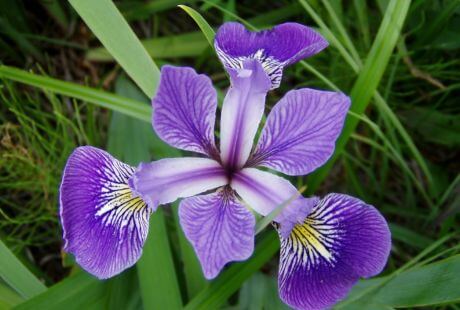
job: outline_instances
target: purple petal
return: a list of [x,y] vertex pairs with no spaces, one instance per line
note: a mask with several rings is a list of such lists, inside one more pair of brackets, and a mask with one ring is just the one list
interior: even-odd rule
[[227,177],[224,170],[218,162],[207,158],[169,158],[147,163],[141,163],[130,181],[132,187],[136,194],[140,195],[152,210],[156,210],[158,205],[172,202],[179,198],[188,197],[228,184]]
[[216,34],[215,43],[215,48],[220,59],[226,69],[233,68],[241,68],[244,61],[251,59],[255,59],[259,61],[270,77],[272,82],[272,89],[278,87],[281,81],[282,73],[284,67],[316,54],[328,46],[327,41],[318,33],[312,29],[303,25],[296,23],[286,23],[278,25],[271,29],[258,32],[253,32],[249,31],[241,24],[234,22],[228,22],[221,26]]
[[151,212],[143,201],[132,193],[127,181],[135,169],[119,161],[106,152],[93,147],[86,146],[77,148],[68,159],[64,172],[60,190],[60,215],[63,228],[64,248],[67,252],[74,254],[77,262],[83,269],[101,279],[112,277],[135,263],[141,255],[143,245],[146,239],[148,231],[148,221]]
[[278,222],[284,222],[288,233],[290,232],[289,226],[293,226],[299,221],[299,214],[303,216],[300,220],[310,213],[312,208],[317,200],[316,198],[304,198],[299,194],[297,190],[290,182],[283,178],[268,172],[263,171],[253,168],[245,168],[237,173],[232,177],[231,186],[242,198],[250,207],[260,214],[266,216],[277,207],[291,199],[293,199],[274,220]]
[[301,89],[288,92],[274,107],[268,117],[254,154],[249,164],[253,166],[261,165],[289,175],[306,175],[325,163],[333,153],[336,140],[341,132],[350,103],[350,98],[341,93],[315,90],[311,89]]
[[387,223],[381,214],[373,207],[364,203],[360,200],[343,194],[329,194],[317,204],[310,215],[306,218],[303,224],[299,224],[294,227],[289,237],[285,238],[281,236],[281,245],[279,279],[279,289],[282,300],[295,309],[321,309],[328,308],[345,297],[360,277],[371,277],[381,272],[386,264],[391,249],[391,236]]
[[264,111],[266,94],[269,88],[270,82],[261,65],[255,61],[248,61],[243,65],[243,69],[232,69],[229,71],[232,84],[224,100],[221,116],[221,121],[220,144],[222,161],[227,166],[234,169],[240,168],[245,164],[253,146],[253,141]]
[[239,203],[231,190],[225,189],[225,190],[207,195],[197,196],[185,199],[181,202],[179,212],[180,222],[187,238],[191,242],[200,261],[205,276],[208,280],[216,277],[225,264],[232,261],[240,261],[249,258],[253,252],[254,244],[255,216],[252,213]]
[[158,92],[152,103],[154,109],[153,118],[153,126],[159,137],[172,146],[185,150],[197,152],[212,156],[215,154],[214,129],[217,100],[216,92],[212,85],[211,81],[206,75],[198,75],[192,68],[166,66],[162,67],[161,74],[161,78]]

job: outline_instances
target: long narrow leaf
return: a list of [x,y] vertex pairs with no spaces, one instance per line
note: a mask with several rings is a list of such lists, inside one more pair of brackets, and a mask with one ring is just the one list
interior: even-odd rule
[[150,221],[148,237],[143,249],[143,253],[141,258],[137,264],[142,297],[145,309],[169,309],[173,310],[182,308],[182,300],[171,255],[171,251],[168,239],[163,209],[160,208],[152,214]]
[[414,268],[401,273],[394,277],[383,285],[381,283],[387,281],[388,277],[362,282],[369,282],[369,286],[363,283],[359,286],[366,286],[367,290],[371,289],[374,284],[382,286],[375,293],[366,295],[362,298],[352,303],[346,305],[345,309],[352,309],[365,308],[369,304],[379,304],[391,307],[405,308],[424,307],[460,302],[460,279],[458,275],[460,272],[460,254],[455,256],[421,267]]
[[70,0],[70,2],[81,17],[93,32],[128,74],[149,98],[153,97],[159,81],[159,70],[138,39],[126,21],[111,0]]
[[193,9],[187,6],[183,5],[179,5],[180,8],[184,10],[187,14],[191,16],[197,24],[205,36],[208,42],[211,46],[213,45],[214,37],[215,33],[213,29],[199,13]]
[[80,272],[75,275],[68,278],[51,287],[43,293],[34,297],[19,305],[14,309],[21,310],[33,310],[38,309],[57,310],[64,309],[68,310],[77,309],[87,309],[97,304],[106,302],[107,283],[99,280],[83,272]]
[[20,295],[25,298],[29,298],[46,291],[46,286],[37,279],[16,257],[0,239],[0,277]]
[[220,276],[212,282],[204,289],[192,300],[186,305],[185,309],[189,310],[194,309],[217,309],[226,302],[227,299],[238,290],[241,286],[248,278],[262,267],[277,251],[279,247],[279,241],[278,241],[274,231],[268,231],[262,238],[257,240],[255,250],[252,258],[242,263],[236,263],[223,272],[222,272]]
[[[363,113],[368,105],[379,83],[388,64],[389,59],[395,46],[408,11],[411,1],[402,1],[392,0],[389,4],[373,45],[364,65],[351,91],[352,105],[350,110],[359,115]],[[325,178],[343,150],[348,140],[358,124],[358,119],[349,117],[346,121],[344,128],[341,135],[336,144],[334,156],[323,166],[312,174],[309,179],[309,192],[314,191]]]
[[2,78],[18,82],[39,88],[44,90],[78,99],[131,116],[143,121],[151,122],[151,107],[134,100],[111,94],[103,91],[73,83],[63,81],[45,76],[35,74],[16,68],[0,65],[0,78]]
[[185,278],[186,285],[187,289],[187,295],[189,299],[193,298],[198,293],[208,284],[203,274],[202,268],[193,248],[190,243],[187,239],[183,231],[180,227],[180,221],[178,209],[180,204],[174,202],[173,206],[173,210],[175,222],[178,229],[177,234],[178,234],[180,253],[181,253],[180,257],[182,261],[183,271]]

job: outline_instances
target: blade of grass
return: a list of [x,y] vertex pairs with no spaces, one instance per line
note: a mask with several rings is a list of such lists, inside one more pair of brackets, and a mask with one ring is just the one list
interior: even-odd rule
[[[154,38],[141,41],[143,46],[152,58],[156,59],[160,59],[184,57],[191,57],[199,55],[208,47],[208,44],[203,36],[201,32],[190,32],[190,33]],[[93,61],[113,61],[113,57],[103,46],[98,48],[90,49],[86,55],[86,59]]]
[[[342,37],[346,40],[348,48],[351,50],[352,55],[349,54],[345,48],[309,3],[304,0],[298,0],[309,14],[321,28],[321,30],[337,49],[344,59],[355,72],[360,73],[363,69],[363,65],[353,44],[340,20],[337,17],[334,10],[327,0],[323,0],[324,3],[336,27],[339,31]],[[380,94],[376,88],[373,94],[375,103],[381,112],[382,116],[388,118],[389,122],[395,127],[401,136],[425,175],[427,178],[429,183],[431,183],[433,178],[425,160],[415,145],[415,144],[394,113]],[[323,77],[318,71],[314,70],[303,61],[300,63],[314,74],[324,81],[335,90],[339,89],[331,83],[327,82],[327,78]]]
[[121,66],[136,83],[149,98],[152,98],[156,90],[159,80],[159,70],[138,39],[126,21],[111,0],[100,0],[96,1],[90,0],[69,0],[71,4],[84,21]]
[[151,122],[151,107],[131,99],[122,97],[89,87],[67,82],[52,78],[35,74],[16,68],[0,65],[0,77],[32,86],[58,94],[67,96],[89,102],[99,106],[113,110],[136,118],[143,121]]
[[460,271],[460,255],[455,255],[446,259],[420,267],[415,267],[400,273],[398,275],[363,281],[352,291],[351,296],[360,289],[364,291],[372,291],[359,299],[355,300],[351,303],[346,301],[337,305],[336,309],[375,309],[369,304],[380,304],[388,307],[405,308],[426,307],[439,305],[443,305],[460,301],[460,292],[458,288],[460,284],[460,278],[457,276]]
[[187,292],[188,299],[191,299],[197,295],[201,290],[205,288],[208,283],[204,277],[202,269],[199,261],[192,246],[190,244],[181,228],[179,216],[178,212],[179,204],[174,202],[173,207],[173,211],[174,219],[176,224],[178,237],[179,241],[180,255],[182,262],[183,270],[185,277]]
[[16,257],[0,239],[0,276],[5,282],[24,298],[29,298],[37,295],[45,291],[46,291],[46,286],[37,279]]
[[23,303],[20,304],[14,309],[19,310],[34,310],[38,309],[57,310],[64,309],[69,310],[76,309],[94,309],[95,304],[105,303],[106,301],[107,283],[99,280],[83,272],[78,272],[76,275],[69,277],[48,289],[47,291],[32,298]]
[[179,7],[185,11],[197,24],[206,38],[208,42],[212,47],[214,45],[213,44],[215,33],[213,29],[207,22],[198,12],[191,8],[185,5],[178,5],[178,7]]
[[256,247],[252,258],[242,263],[235,263],[222,273],[218,278],[214,280],[186,305],[185,309],[189,310],[194,309],[217,309],[224,304],[231,295],[235,293],[250,276],[257,271],[278,251],[279,246],[279,242],[274,231],[267,231],[256,243]]
[[14,306],[24,301],[24,299],[16,292],[8,286],[2,281],[0,281],[0,309],[10,309]]
[[171,251],[167,235],[164,212],[162,208],[158,208],[158,210],[151,215],[149,229],[149,234],[146,242],[143,248],[143,253],[141,258],[137,264],[139,280],[144,307],[146,309],[182,309],[182,300],[171,255]]
[[[389,3],[375,40],[372,46],[363,68],[360,72],[351,92],[352,104],[350,110],[359,115],[364,112],[379,83],[386,68],[390,57],[395,46],[408,11],[411,1],[401,1],[393,0]],[[309,177],[309,188],[310,192],[314,191],[324,179],[344,148],[348,140],[358,124],[358,118],[347,118],[346,122],[341,135],[337,142],[334,154],[328,162]]]

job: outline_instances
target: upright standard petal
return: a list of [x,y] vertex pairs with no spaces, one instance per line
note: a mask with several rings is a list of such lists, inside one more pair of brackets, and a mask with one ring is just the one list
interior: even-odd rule
[[255,166],[259,165],[274,169],[289,175],[306,175],[325,163],[333,153],[336,140],[341,132],[350,103],[350,98],[341,93],[308,89],[301,89],[288,92],[274,107],[268,117],[254,154],[247,165]]
[[152,210],[156,210],[158,205],[172,202],[179,198],[192,196],[227,184],[228,182],[226,174],[224,170],[218,162],[207,158],[169,158],[147,163],[141,163],[131,179],[130,184],[136,194],[139,194]]
[[304,58],[312,56],[316,54],[328,46],[327,41],[318,33],[312,29],[303,25],[295,23],[285,23],[268,30],[257,32],[248,31],[243,25],[235,22],[228,22],[221,26],[216,34],[215,43],[215,48],[220,59],[226,69],[233,68],[241,68],[244,61],[251,59],[255,59],[260,62],[270,77],[272,84],[271,88],[277,88],[281,82],[283,68]]
[[214,129],[217,100],[216,92],[212,85],[211,81],[207,76],[198,74],[191,68],[166,66],[162,66],[159,90],[152,102],[153,108],[153,126],[159,137],[172,146],[185,150],[206,154],[212,157],[216,154],[214,138]]
[[258,62],[252,60],[244,63],[242,69],[232,69],[229,71],[231,79],[231,86],[224,100],[221,116],[220,144],[221,156],[224,165],[231,169],[235,170],[244,166],[252,148],[254,138],[264,111],[266,94],[269,88],[270,84],[268,77]]
[[[242,198],[250,207],[260,214],[266,216],[276,208],[282,204],[292,200],[274,220],[278,222],[283,222],[283,229],[288,235],[292,228],[299,220],[302,221],[304,217],[308,215],[317,201],[317,198],[304,198],[290,182],[283,178],[270,173],[253,168],[246,168],[233,175],[231,182],[231,186]],[[303,216],[299,219],[299,215]]]
[[231,189],[226,188],[223,190],[207,195],[197,196],[185,199],[181,202],[179,210],[180,222],[187,238],[191,242],[200,261],[204,275],[208,280],[216,277],[225,264],[232,261],[240,261],[249,258],[253,252],[254,246],[255,217],[251,212],[239,203]]
[[373,207],[355,198],[340,194],[329,194],[316,205],[312,212],[303,223],[295,226],[287,238],[280,236],[281,242],[279,277],[279,286],[280,296],[283,301],[295,309],[323,309],[328,308],[345,297],[352,287],[360,277],[371,277],[381,272],[386,264],[390,252],[391,238],[388,226],[382,215]]
[[128,181],[135,169],[119,161],[106,152],[93,147],[78,147],[69,158],[64,171],[60,189],[60,216],[63,229],[64,249],[68,252],[74,254],[77,262],[82,268],[101,279],[112,277],[135,263],[141,255],[143,245],[146,239],[148,231],[148,222],[151,211],[141,199],[132,194]]

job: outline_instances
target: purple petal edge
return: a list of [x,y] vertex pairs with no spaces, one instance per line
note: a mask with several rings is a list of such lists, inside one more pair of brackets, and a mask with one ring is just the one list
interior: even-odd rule
[[106,152],[90,146],[78,147],[70,156],[65,167],[60,188],[60,216],[63,229],[64,250],[74,255],[78,264],[85,270],[101,279],[109,278],[132,266],[141,256],[142,248],[148,234],[148,223],[151,212],[142,200],[134,196],[128,185],[128,179],[135,169],[119,161]]
[[218,55],[225,68],[236,68],[241,67],[242,62],[248,59],[256,59],[261,63],[272,81],[272,89],[278,87],[281,80],[283,68],[294,63],[318,53],[329,45],[328,43],[321,35],[311,28],[297,23],[286,23],[278,25],[270,29],[257,32],[248,31],[242,24],[234,22],[229,22],[222,25],[217,32],[214,44]]
[[254,241],[255,219],[254,215],[242,205],[238,201],[231,190],[225,189],[225,190],[206,195],[197,196],[185,199],[181,202],[179,210],[180,222],[186,236],[193,246],[196,253],[200,261],[204,274],[207,279],[211,279],[217,276],[221,270],[228,262],[245,260],[251,256],[254,248]]
[[264,166],[289,175],[304,175],[313,171],[325,163],[332,155],[335,147],[335,143],[342,130],[351,99],[342,93],[309,89],[300,89],[288,92],[275,106],[270,113],[263,129],[255,151],[248,163],[251,166]]
[[157,94],[152,101],[153,110],[152,122],[154,130],[162,140],[174,147],[185,150],[201,153],[212,157],[217,153],[214,138],[214,131],[215,117],[217,105],[217,95],[210,79],[205,75],[196,73],[194,69],[186,67],[175,67],[166,65],[161,68],[160,82]]
[[[391,236],[388,225],[382,215],[373,207],[356,198],[341,194],[329,194],[319,202],[303,223],[295,226],[288,238],[280,236],[281,244],[279,279],[279,290],[281,299],[290,306],[296,309],[323,309],[331,307],[345,297],[360,277],[371,277],[381,272],[386,264],[391,248]],[[278,229],[281,224],[274,224]]]

